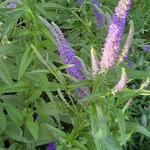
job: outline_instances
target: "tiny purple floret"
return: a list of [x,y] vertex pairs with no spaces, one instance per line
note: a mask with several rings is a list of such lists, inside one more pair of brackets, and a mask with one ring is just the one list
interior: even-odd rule
[[143,52],[146,52],[150,50],[150,45],[143,45]]
[[56,147],[54,142],[50,142],[48,145],[48,149],[46,150],[56,150]]
[[126,61],[128,60],[128,51],[123,58],[125,62]]
[[129,61],[127,64],[128,69],[129,68],[133,67],[134,63],[135,62]]
[[33,120],[35,121],[39,121],[40,118],[38,114],[36,113],[34,113],[33,116]]

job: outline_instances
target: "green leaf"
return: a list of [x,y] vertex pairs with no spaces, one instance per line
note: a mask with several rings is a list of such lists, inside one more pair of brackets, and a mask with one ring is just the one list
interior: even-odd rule
[[107,138],[108,139],[104,141],[106,149],[109,150],[123,150],[119,144],[117,144],[115,140],[110,136]]
[[37,108],[37,112],[40,114],[45,116],[50,115],[54,115],[55,116],[57,114],[62,114],[63,110],[63,103],[61,102],[51,101],[53,102],[49,102],[41,105],[39,106],[41,107]]
[[134,97],[140,95],[140,90],[134,90],[127,89],[123,90],[123,91],[116,94],[117,98],[118,98],[117,103],[122,103],[125,99],[129,99]]
[[27,119],[25,123],[27,127],[27,128],[33,137],[37,142],[38,138],[38,122],[34,122],[32,115],[32,113],[28,114],[27,115]]
[[29,90],[29,83],[27,82],[21,82],[23,81],[15,83],[11,86],[13,87],[7,86],[9,85],[3,84],[1,83],[0,89],[0,93],[11,93],[16,92]]
[[31,48],[32,48],[35,54],[38,58],[47,68],[55,77],[55,74],[52,68],[50,67],[49,66],[42,56],[38,51],[34,45],[32,44],[31,43]]
[[67,137],[65,133],[66,132],[64,132],[61,130],[49,124],[45,123],[44,122],[45,128],[49,129],[48,130],[53,136],[58,137],[63,139]]
[[8,115],[15,124],[21,126],[23,125],[23,116],[22,111],[18,109],[12,105],[7,104],[4,106],[8,114]]
[[37,5],[44,8],[52,8],[50,9],[54,8],[52,9],[58,9],[69,10],[67,8],[61,5],[54,3],[49,2],[47,3],[38,3]]
[[34,89],[31,96],[30,95],[30,100],[33,101],[39,98],[42,92],[40,89]]
[[16,12],[14,16],[13,14],[13,17],[10,17],[10,18],[6,20],[5,24],[7,24],[7,26],[5,27],[8,27],[4,30],[4,34],[3,32],[2,35],[3,37],[9,35],[9,33],[17,23],[18,19],[21,17],[23,12]]
[[50,143],[48,142],[53,140],[53,136],[52,135],[48,129],[45,125],[46,124],[41,123],[39,126],[39,134],[38,141],[35,142],[35,145],[38,146],[43,145],[48,143]]
[[3,61],[0,59],[0,76],[1,80],[5,82],[7,85],[11,87],[13,83],[9,72],[8,69]]
[[135,132],[138,132],[150,138],[150,132],[144,127],[136,123],[130,122],[126,122],[126,126],[127,130]]
[[90,110],[90,116],[91,124],[92,134],[94,138],[95,143],[98,150],[101,150],[99,149],[103,150],[105,146],[104,143],[105,140],[106,142],[107,134],[107,125],[106,120],[102,112],[102,109],[97,105],[96,107],[93,103],[93,105],[91,105]]
[[2,108],[0,108],[0,130],[4,130],[6,126],[6,118]]
[[90,132],[84,132],[82,133],[83,139],[84,137],[87,141],[86,148],[87,146],[88,150],[97,150],[96,147],[96,145],[95,145],[93,137]]
[[123,114],[123,112],[119,109],[118,108],[117,115],[117,119],[120,131],[122,142],[123,145],[126,144],[126,140],[125,129],[125,120]]
[[5,130],[6,135],[13,139],[17,141],[21,141],[23,133],[21,128],[11,122],[7,122],[7,126]]
[[5,56],[7,55],[12,48],[12,44],[8,45],[0,46],[0,57]]
[[49,61],[49,64],[45,61],[41,54],[40,54],[36,48],[32,43],[31,46],[35,54],[42,63],[43,63],[50,73],[52,73],[60,83],[61,83],[65,82],[61,80],[63,79],[59,76],[61,75],[55,72],[57,71],[53,70],[55,69],[53,64],[51,62],[51,65],[49,65],[50,63]]
[[72,144],[77,147],[81,150],[88,150],[83,144],[78,141],[71,141],[71,145]]
[[34,57],[34,54],[30,47],[26,49],[22,57],[19,69],[18,79],[20,80],[23,75],[25,71],[32,61]]
[[132,80],[137,79],[147,79],[145,78],[150,76],[150,71],[143,71],[137,70],[127,69],[127,71],[128,77],[132,79]]
[[10,145],[12,146],[9,146],[8,150],[17,150],[17,146],[18,144],[17,143],[13,143],[13,144]]
[[7,104],[9,104],[21,109],[24,108],[24,102],[23,98],[24,100],[23,96],[21,99],[20,95],[11,94],[7,95],[6,94],[1,96],[0,95],[0,99],[1,99],[5,102],[4,105]]

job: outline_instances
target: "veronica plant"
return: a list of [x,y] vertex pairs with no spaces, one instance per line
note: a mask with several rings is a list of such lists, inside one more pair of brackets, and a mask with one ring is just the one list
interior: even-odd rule
[[[150,138],[149,125],[148,127],[149,120],[146,113],[148,113],[147,107],[149,106],[147,95],[150,95],[149,86],[149,81],[144,78],[150,75],[149,68],[146,71],[142,70],[135,70],[138,66],[134,69],[128,68],[118,60],[118,52],[119,46],[124,47],[121,52],[125,54],[131,48],[131,40],[133,36],[133,29],[130,23],[130,28],[126,42],[120,46],[121,40],[126,18],[132,2],[128,0],[120,0],[113,16],[110,20],[108,35],[106,39],[102,53],[101,59],[97,56],[101,55],[98,50],[103,42],[103,36],[106,32],[106,26],[95,36],[90,27],[91,20],[88,16],[92,16],[88,6],[81,10],[82,15],[78,16],[76,10],[79,8],[74,8],[73,1],[58,1],[54,0],[48,1],[23,0],[12,13],[7,13],[9,10],[3,6],[1,12],[2,23],[0,27],[2,39],[0,43],[0,140],[0,149],[17,150],[43,149],[54,150],[56,149],[65,150],[77,149],[82,150],[111,150],[134,149],[142,149],[146,139],[148,143],[145,148],[150,149],[148,139],[137,133],[135,138],[131,135],[135,132],[139,132]],[[44,19],[40,17],[43,24],[47,27],[48,31],[40,24],[37,16],[41,15],[53,21],[62,26],[63,31],[53,22],[49,23]],[[141,87],[137,83],[140,88],[132,88],[134,79],[146,80]],[[79,56],[85,56],[81,59],[77,58],[72,47],[78,51]],[[91,6],[98,12],[98,5],[95,4]],[[108,5],[113,6],[114,2],[107,0],[104,4],[109,1]],[[69,35],[67,38],[71,42],[71,46],[64,36],[64,34]],[[142,105],[137,107],[137,95],[139,100]],[[146,118],[135,117],[141,116],[141,109]],[[80,98],[74,94],[74,88],[78,93]],[[137,44],[140,40],[135,39],[133,44]],[[104,13],[108,7],[104,6]],[[87,105],[79,105],[86,102]],[[144,42],[141,42],[140,49]],[[147,3],[149,1],[140,0]],[[148,105],[143,102],[146,100]],[[137,30],[135,36],[137,39]],[[148,45],[148,41],[144,40]],[[141,124],[135,123],[139,121]],[[129,63],[130,67],[133,64]],[[95,2],[88,0],[88,2]],[[86,75],[84,69],[86,68]],[[140,144],[138,146],[138,139]],[[143,106],[147,109],[142,108]]]
[[[105,84],[105,78],[101,72],[111,70],[115,67],[115,64],[118,59],[119,51],[119,47],[124,28],[126,18],[129,10],[131,6],[131,0],[120,0],[118,5],[116,8],[109,27],[108,35],[105,42],[100,63],[93,48],[91,50],[91,57],[92,73],[95,78],[94,79],[95,84],[92,91],[93,96],[97,91],[100,96],[100,102],[95,97],[91,100],[86,94],[90,92],[88,88],[79,88],[78,91],[81,98],[81,102],[87,101],[89,102],[88,113],[90,117],[91,131],[95,145],[97,150],[102,150],[116,149],[121,150],[122,145],[125,145],[127,140],[127,136],[129,136],[130,132],[126,132],[126,127],[125,119],[123,114],[128,106],[124,107],[121,111],[121,109],[114,110],[116,109],[110,109],[111,107],[115,107],[115,101],[112,101],[117,94],[123,91],[126,86],[128,80],[127,74],[125,68],[122,68],[121,78],[116,82],[112,82],[115,84],[109,86]],[[52,22],[50,25],[45,19],[39,17],[49,30],[53,36],[57,46],[58,52],[63,64],[69,64],[74,65],[65,69],[69,75],[73,77],[79,81],[87,79],[86,78],[82,71],[82,66],[79,60],[75,56],[72,49],[69,45],[61,31],[59,27]],[[124,50],[126,54],[131,46],[131,40],[133,37],[133,25],[132,25],[129,32],[129,35],[125,44]],[[113,126],[118,124],[119,130],[114,132],[110,130]],[[136,125],[131,123],[127,123],[127,126],[131,126]],[[121,138],[112,139],[114,136]],[[111,77],[110,81],[115,78]],[[97,81],[102,82],[97,84]],[[113,115],[117,113],[119,115]],[[118,135],[121,134],[121,136]],[[98,80],[97,78],[98,75]]]

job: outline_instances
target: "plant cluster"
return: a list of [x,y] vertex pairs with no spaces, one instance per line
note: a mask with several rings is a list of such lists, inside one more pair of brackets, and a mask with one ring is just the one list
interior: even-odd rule
[[149,86],[150,80],[149,53],[150,49],[149,34],[150,16],[149,1],[141,0],[69,0],[10,0],[5,0],[0,2],[0,102],[0,150],[87,150],[145,150],[150,149],[150,144],[149,140],[150,136],[150,104],[149,100],[150,90]]

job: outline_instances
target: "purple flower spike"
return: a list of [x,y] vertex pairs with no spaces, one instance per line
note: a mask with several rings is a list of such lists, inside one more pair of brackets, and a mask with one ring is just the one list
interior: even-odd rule
[[104,70],[106,70],[113,69],[116,61],[118,58],[118,54],[120,41],[123,33],[126,17],[131,5],[131,0],[120,0],[118,6],[116,7],[115,12],[112,18],[108,33],[105,44],[104,45],[102,56],[100,64],[100,67]]
[[148,45],[144,45],[143,48],[143,52],[146,52],[150,50],[150,46]]
[[[52,34],[57,45],[58,52],[63,63],[64,64],[68,65],[72,65],[73,66],[69,67],[66,69],[67,73],[68,74],[73,77],[77,80],[80,81],[80,80],[84,80],[86,79],[82,71],[80,70],[83,70],[83,67],[80,62],[76,57],[72,49],[69,45],[69,44],[66,39],[65,39],[63,34],[58,26],[54,23],[52,22],[50,25],[44,18],[40,17],[39,17],[41,20],[51,33]],[[81,93],[80,91],[79,94],[81,98],[85,96],[85,93],[87,93],[88,89],[89,88],[83,88]],[[84,89],[85,91],[84,93],[83,91]]]
[[122,72],[120,80],[116,85],[113,90],[114,94],[115,93],[122,91],[126,85],[127,81],[127,75],[125,69],[126,68],[122,68]]
[[128,60],[128,55],[130,48],[132,44],[134,33],[134,24],[132,20],[130,22],[130,27],[128,35],[123,49],[122,52],[122,54],[120,56],[120,60],[118,61],[122,62],[123,60],[126,61]]
[[99,0],[91,0],[91,4],[92,6],[95,19],[97,29],[99,29],[102,25],[104,22],[104,17],[103,13],[98,11],[97,9],[100,8],[101,4],[100,5]]
[[125,54],[124,58],[122,59],[127,60],[128,58],[128,56],[129,50],[132,44],[134,33],[134,25],[133,21],[130,21],[130,27],[128,36],[124,46],[123,51]]
[[46,150],[56,150],[56,147],[54,142],[50,142],[48,145],[48,149]]

